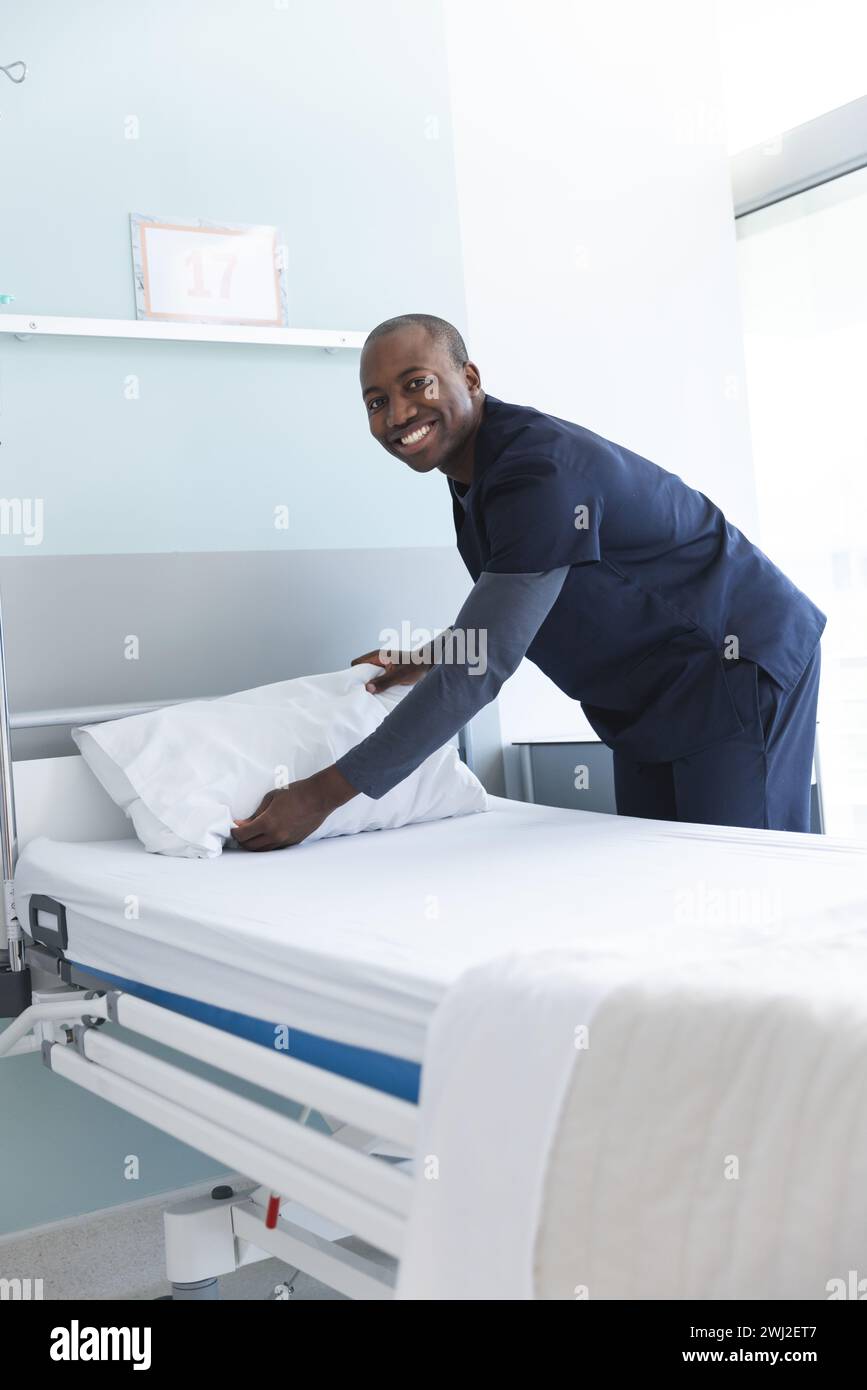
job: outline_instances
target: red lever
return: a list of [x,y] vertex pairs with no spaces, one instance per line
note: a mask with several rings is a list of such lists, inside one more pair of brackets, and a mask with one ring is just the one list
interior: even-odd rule
[[273,1194],[269,1197],[265,1223],[267,1229],[275,1229],[277,1224],[280,1206],[280,1196]]

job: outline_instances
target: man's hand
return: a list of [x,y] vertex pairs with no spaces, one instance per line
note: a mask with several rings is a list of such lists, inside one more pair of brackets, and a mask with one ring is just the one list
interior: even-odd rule
[[360,664],[374,664],[384,668],[385,674],[366,683],[365,689],[373,693],[378,693],[387,689],[394,685],[413,685],[424,675],[431,664],[423,659],[419,659],[422,655],[421,651],[416,654],[416,660],[410,660],[410,654],[401,654],[397,661],[384,660],[379,650],[374,650],[352,660],[351,665]]
[[332,811],[359,794],[333,765],[311,777],[297,781],[284,789],[270,791],[263,799],[253,816],[237,821],[231,829],[232,836],[243,849],[257,852],[285,848],[299,843],[316,830]]

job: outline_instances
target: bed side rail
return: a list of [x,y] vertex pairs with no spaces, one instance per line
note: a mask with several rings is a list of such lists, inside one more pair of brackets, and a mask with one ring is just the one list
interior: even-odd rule
[[[242,1172],[271,1194],[285,1194],[396,1258],[401,1254],[412,1189],[408,1172],[309,1128],[300,1121],[118,1039],[100,1026],[108,1019],[135,1034],[166,1043],[175,1052],[200,1061],[310,1109],[335,1116],[373,1136],[394,1139],[411,1153],[415,1145],[417,1107],[356,1083],[120,992],[102,994],[39,998],[0,1034],[0,1057],[41,1050],[44,1064],[54,1072],[218,1160],[231,1171]],[[264,1223],[270,1232],[276,1223],[276,1199]],[[255,1242],[259,1224],[246,1232]]]

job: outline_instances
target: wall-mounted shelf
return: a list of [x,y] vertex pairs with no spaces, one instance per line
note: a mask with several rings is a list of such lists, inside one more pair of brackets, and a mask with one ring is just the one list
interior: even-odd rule
[[330,351],[361,348],[366,336],[365,332],[293,328],[269,328],[238,325],[218,325],[137,320],[60,317],[52,316],[0,314],[0,333],[12,334],[21,339],[38,336],[64,336],[245,344],[326,349]]

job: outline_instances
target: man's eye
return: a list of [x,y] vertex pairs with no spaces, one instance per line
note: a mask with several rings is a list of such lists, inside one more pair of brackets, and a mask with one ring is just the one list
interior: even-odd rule
[[373,398],[369,401],[367,406],[369,413],[371,413],[382,404],[384,398],[378,397],[380,398]]
[[412,389],[421,386],[427,386],[432,382],[433,378],[429,376],[425,376],[412,379],[409,384],[411,390]]

